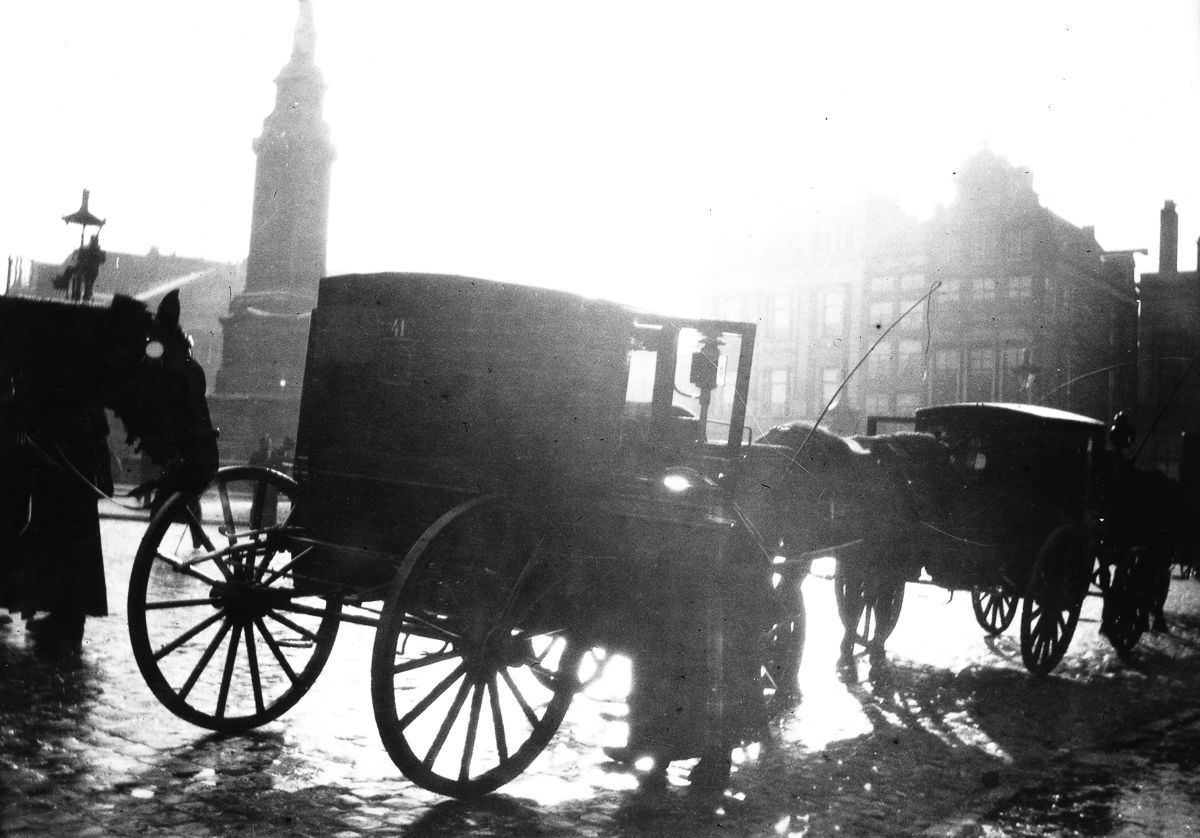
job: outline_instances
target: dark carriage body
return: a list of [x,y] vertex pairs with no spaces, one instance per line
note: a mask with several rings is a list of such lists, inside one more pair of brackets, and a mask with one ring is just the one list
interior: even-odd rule
[[1056,526],[1086,524],[1097,515],[1104,486],[1105,426],[1094,419],[1065,411],[1033,405],[996,403],[964,403],[923,408],[916,412],[916,430],[932,434],[948,448],[955,489],[926,533],[926,567],[935,581],[950,587],[984,586],[1008,583],[1017,589],[1023,585],[1039,549]]
[[[716,475],[741,449],[741,418],[716,443],[701,439],[697,420],[674,404],[682,358],[681,331],[724,333],[733,328],[748,355],[754,326],[668,318],[565,292],[455,276],[415,274],[374,274],[323,279],[312,321],[297,444],[296,470],[304,495],[292,522],[328,542],[366,550],[315,551],[309,566],[314,575],[363,587],[388,581],[395,568],[370,552],[399,559],[442,514],[474,496],[497,495],[520,498],[558,523],[569,523],[574,558],[595,564],[599,557],[651,553],[692,530],[725,527],[718,487],[704,483],[685,495],[662,491],[661,478],[672,467]],[[649,352],[658,370],[640,371],[632,356]],[[730,376],[728,403],[744,404],[745,395]],[[638,380],[640,372],[657,375],[657,382]]]
[[[258,466],[226,468],[197,504],[180,495],[153,520],[131,573],[131,630],[140,667],[159,698],[179,716],[217,730],[243,730],[280,716],[302,696],[322,669],[341,620],[373,626],[372,701],[383,745],[406,777],[439,793],[468,797],[492,791],[521,772],[550,739],[587,675],[589,649],[627,653],[645,668],[630,698],[630,747],[651,747],[662,761],[703,755],[716,773],[728,772],[732,743],[757,733],[756,712],[794,697],[804,630],[799,583],[774,585],[770,558],[739,511],[738,472],[746,466],[744,424],[755,332],[754,324],[663,316],[559,291],[446,275],[376,274],[325,278],[313,312],[295,457],[295,478]],[[159,592],[163,577],[192,587]],[[247,671],[239,670],[240,646],[247,647]]]

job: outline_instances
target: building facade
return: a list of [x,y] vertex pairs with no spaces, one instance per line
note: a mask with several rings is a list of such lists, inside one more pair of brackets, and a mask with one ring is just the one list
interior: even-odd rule
[[878,198],[815,217],[810,229],[794,234],[790,251],[765,269],[756,283],[713,295],[715,316],[756,320],[760,325],[750,412],[765,427],[785,418],[824,416],[823,423],[842,434],[864,432],[868,416],[911,417],[920,406],[965,401],[1035,402],[1106,419],[1119,409],[1133,407],[1136,399],[1137,303],[1133,253],[1103,251],[1090,227],[1075,227],[1041,205],[1028,172],[985,149],[956,173],[957,199],[923,224]]
[[276,103],[253,147],[257,158],[251,236],[244,291],[233,299],[222,322],[224,346],[214,394],[210,398],[215,422],[221,430],[222,460],[244,462],[263,436],[270,435],[277,442],[296,433],[311,311],[315,306],[318,282],[324,276],[331,168],[335,155],[322,111],[325,85],[315,57],[315,33],[311,3],[301,0],[291,56],[276,79]]
[[[1139,407],[1135,420],[1139,465],[1161,468],[1173,476],[1178,475],[1183,454],[1183,434],[1200,433],[1200,369],[1196,359],[1200,356],[1200,241],[1197,242],[1197,271],[1180,271],[1178,265],[1178,215],[1174,202],[1166,201],[1160,215],[1159,271],[1143,274],[1140,280],[1141,316],[1139,350]],[[1196,463],[1189,462],[1189,477],[1194,483]]]

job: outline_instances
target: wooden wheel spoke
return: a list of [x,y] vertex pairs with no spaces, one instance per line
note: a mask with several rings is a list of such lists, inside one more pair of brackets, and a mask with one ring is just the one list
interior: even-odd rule
[[253,627],[250,623],[245,628],[245,641],[247,660],[250,673],[256,712],[261,714],[265,709],[262,686],[257,657],[256,645],[253,638]]
[[206,551],[213,552],[217,549],[203,528],[202,522],[197,518],[195,513],[192,508],[185,504],[184,507],[188,532],[192,537],[194,542],[198,540],[204,546]]
[[269,485],[265,482],[257,482],[254,487],[249,522],[250,529],[255,530],[262,528],[263,513],[268,493]]
[[398,721],[398,727],[403,730],[433,704],[454,682],[464,675],[465,671],[464,665],[460,664],[447,676],[430,690],[423,699],[415,705],[402,717]]
[[200,598],[146,602],[144,606],[146,610],[157,610],[173,608],[204,606],[217,606],[223,601],[219,598],[215,597]]
[[203,653],[187,679],[180,689],[178,695],[185,700],[191,690],[223,641],[231,626],[229,622],[224,622],[213,639]]
[[219,718],[223,718],[225,714],[229,692],[236,662],[237,650],[242,630],[242,625],[234,625],[225,661],[215,715]]
[[423,760],[426,767],[432,767],[446,741],[471,688],[470,678],[464,678],[455,697],[432,742]]
[[453,648],[426,655],[394,665],[391,671],[395,675],[416,670],[448,660],[461,657],[460,652]]
[[481,711],[482,701],[485,689],[484,685],[476,683],[471,690],[471,704],[466,735],[460,766],[459,777],[460,781],[466,781],[470,775],[471,758],[474,751]]
[[507,669],[501,669],[499,673],[503,679],[516,700],[522,711],[531,725],[535,726],[539,723],[539,719],[537,715],[518,688]]
[[[304,549],[292,557],[289,561],[279,568],[269,571],[269,574],[259,577],[262,584],[269,585],[276,580],[291,570],[295,564],[311,552],[313,548],[309,547]],[[267,566],[265,562],[260,569],[261,572],[267,572]]]
[[220,500],[223,518],[223,532],[231,545],[235,542],[237,534],[237,529],[233,514],[231,501],[230,500],[228,483],[218,483],[217,488]]
[[488,689],[496,746],[501,762],[508,760],[508,749],[501,708],[499,690],[495,675],[488,680]]
[[255,619],[255,625],[258,629],[259,635],[267,645],[272,654],[293,684],[298,680],[298,677],[288,660],[287,660],[273,635],[267,628],[261,617]]
[[[158,551],[155,556],[174,572],[189,576],[207,585],[219,584],[217,580],[197,570],[195,565],[180,561],[173,555]],[[220,570],[225,581],[231,579],[228,569],[223,563],[217,562],[215,556],[210,559],[206,557],[205,561],[210,561]]]
[[455,642],[462,640],[459,635],[442,626],[436,624],[411,612],[407,612],[404,616],[401,628],[401,632],[428,639]]
[[306,640],[315,642],[319,639],[317,634],[304,627],[292,620],[282,615],[278,609],[271,608],[267,611],[267,615],[298,634]]
[[[217,621],[223,619],[226,615],[223,609],[210,615],[196,625],[179,636],[174,640],[154,651],[153,656],[154,660],[160,660],[186,643]],[[229,624],[225,623],[223,627],[223,631],[227,630]]]

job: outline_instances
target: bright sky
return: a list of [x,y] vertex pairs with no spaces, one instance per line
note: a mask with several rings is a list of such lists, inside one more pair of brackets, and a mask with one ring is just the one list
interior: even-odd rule
[[[945,2],[704,2],[697,0],[402,2],[395,0],[314,0],[318,62],[328,83],[325,112],[335,145],[328,270],[429,270],[556,286],[672,310],[724,238],[768,231],[779,218],[803,216],[814,203],[868,191],[894,196],[921,218],[952,198],[952,171],[984,145],[1031,170],[1043,204],[1077,225],[1094,225],[1104,248],[1150,248],[1143,270],[1156,269],[1159,209],[1168,197],[1180,206],[1180,267],[1192,269],[1200,221],[1200,11],[1193,0]],[[60,219],[89,187],[93,212],[109,220],[102,237],[106,249],[240,260],[247,251],[254,163],[251,146],[274,102],[274,77],[289,57],[297,0],[42,0],[0,3],[0,98],[5,122],[0,147],[0,252],[59,262],[79,239]]]

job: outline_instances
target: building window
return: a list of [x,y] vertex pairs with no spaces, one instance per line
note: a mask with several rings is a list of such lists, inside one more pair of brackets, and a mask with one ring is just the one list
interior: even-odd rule
[[887,301],[871,303],[869,307],[869,325],[874,328],[884,328],[891,324],[893,316],[893,306],[891,302]]
[[972,293],[974,301],[983,303],[988,302],[992,302],[996,299],[997,284],[995,279],[987,278],[979,278],[972,281]]
[[892,358],[894,351],[892,344],[884,342],[875,347],[867,359],[866,371],[868,379],[884,379],[890,377],[892,370]]
[[1031,366],[1026,361],[1028,354],[1028,350],[1022,347],[1009,346],[1003,350],[1002,387],[1003,398],[1010,401],[1023,401],[1025,394],[1026,377]]
[[923,347],[921,342],[917,340],[901,340],[898,344],[898,374],[902,377],[920,376],[923,366]]
[[925,288],[925,277],[921,274],[909,274],[902,277],[900,283],[900,287],[902,291],[912,291]]
[[877,293],[889,293],[893,291],[895,286],[895,278],[890,276],[885,276],[881,277],[873,277],[870,281],[870,291]]
[[938,290],[937,295],[940,300],[947,304],[958,304],[961,300],[961,282],[958,280],[945,280]]
[[772,370],[769,375],[769,402],[773,409],[785,412],[788,404],[788,370]]
[[958,401],[960,397],[959,383],[960,363],[960,356],[958,350],[938,350],[933,357],[932,394],[933,403],[938,404],[952,403]]
[[770,327],[774,333],[785,333],[791,328],[791,314],[792,298],[788,295],[774,295],[771,302]]
[[868,414],[877,415],[891,415],[890,397],[887,393],[877,392],[869,392],[865,394],[865,408]]
[[908,299],[900,301],[898,308],[898,316],[906,315],[901,322],[901,329],[910,330],[923,327],[923,315],[920,306],[917,305],[917,300]]
[[921,406],[921,395],[915,392],[899,392],[896,397],[896,410],[899,415],[910,416]]
[[828,291],[824,296],[823,313],[823,330],[825,334],[834,334],[841,335],[844,331],[845,303],[845,294],[842,290]]
[[994,349],[988,348],[971,349],[968,354],[967,399],[971,401],[990,401],[993,396],[993,385],[996,361],[996,354]]
[[822,369],[821,388],[822,408],[830,404],[842,382],[842,369],[839,367],[826,367]]
[[1031,299],[1033,295],[1033,282],[1032,277],[1025,276],[1010,278],[1007,282],[1007,296],[1012,299]]

